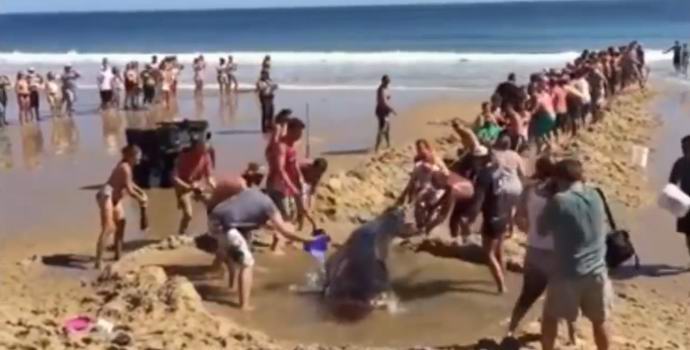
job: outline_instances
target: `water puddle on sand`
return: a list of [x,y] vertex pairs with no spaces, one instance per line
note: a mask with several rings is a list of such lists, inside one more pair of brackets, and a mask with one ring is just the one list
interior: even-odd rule
[[278,257],[262,253],[257,254],[252,302],[257,310],[246,313],[235,309],[236,295],[227,288],[227,280],[205,274],[212,256],[196,251],[181,258],[178,253],[146,262],[163,266],[169,273],[186,275],[193,282],[213,313],[230,318],[243,327],[259,330],[281,341],[335,345],[353,344],[363,346],[408,346],[421,345],[436,346],[461,343],[470,343],[486,336],[502,335],[519,287],[518,276],[508,275],[508,281],[512,291],[507,295],[500,296],[495,293],[495,287],[486,267],[466,263],[453,259],[442,259],[423,253],[414,253],[395,249],[390,256],[389,267],[393,286],[398,303],[391,310],[377,309],[362,319],[355,322],[336,318],[319,294],[297,292],[296,287],[305,285],[309,274],[319,269],[317,263],[306,254],[291,252],[286,256]]

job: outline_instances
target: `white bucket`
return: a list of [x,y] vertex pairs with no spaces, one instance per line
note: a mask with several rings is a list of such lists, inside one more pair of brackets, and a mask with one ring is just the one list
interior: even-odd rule
[[649,148],[644,146],[632,145],[632,164],[637,166],[641,168],[646,168],[648,163],[649,153]]
[[677,186],[673,184],[667,184],[661,192],[658,198],[658,205],[662,208],[668,211],[676,217],[680,218],[685,216],[690,210],[690,197]]

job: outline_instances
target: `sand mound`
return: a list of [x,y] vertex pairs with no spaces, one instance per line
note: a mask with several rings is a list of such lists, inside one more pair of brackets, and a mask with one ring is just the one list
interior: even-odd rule
[[659,121],[647,108],[646,103],[653,97],[654,93],[643,91],[636,91],[618,96],[611,104],[603,120],[580,133],[576,139],[555,152],[555,157],[574,156],[583,162],[588,181],[602,188],[610,196],[628,207],[635,208],[650,204],[654,197],[646,186],[646,178],[644,169],[632,163],[633,146],[647,146],[651,139],[651,131],[659,125]]

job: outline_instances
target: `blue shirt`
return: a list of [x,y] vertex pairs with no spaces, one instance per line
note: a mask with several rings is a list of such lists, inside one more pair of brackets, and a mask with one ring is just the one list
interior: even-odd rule
[[602,199],[596,191],[580,184],[576,184],[568,190],[557,194],[548,202],[539,221],[540,231],[553,236],[554,242],[554,251],[556,255],[558,265],[556,270],[561,277],[574,278],[599,274],[606,271],[605,255],[606,251],[605,213]]

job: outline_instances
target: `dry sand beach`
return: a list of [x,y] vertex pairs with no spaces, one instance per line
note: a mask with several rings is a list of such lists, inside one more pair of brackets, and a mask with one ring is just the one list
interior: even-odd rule
[[[483,267],[477,265],[471,248],[460,253],[451,247],[445,227],[434,232],[432,239],[395,248],[394,259],[400,258],[399,268],[393,263],[393,273],[403,277],[397,286],[405,311],[395,316],[382,311],[371,316],[377,321],[356,325],[340,325],[319,315],[318,297],[296,296],[288,287],[304,282],[304,274],[312,263],[294,249],[285,257],[273,257],[260,251],[257,272],[257,311],[248,316],[231,310],[233,296],[214,275],[205,269],[212,258],[194,247],[190,239],[168,238],[136,250],[100,274],[78,268],[86,264],[77,256],[69,256],[75,246],[91,246],[91,242],[35,242],[32,246],[20,245],[0,258],[0,348],[15,349],[335,349],[392,348],[492,349],[493,339],[499,342],[515,294],[501,298],[491,295],[490,277]],[[334,167],[318,194],[319,220],[337,242],[342,241],[354,226],[378,214],[401,190],[410,167],[411,142],[417,137],[429,138],[442,152],[453,153],[459,143],[447,123],[456,116],[469,117],[477,113],[476,102],[459,103],[442,101],[410,107],[399,121],[395,147],[376,155],[329,155]],[[667,131],[653,104],[670,95],[634,91],[620,96],[613,102],[605,120],[569,142],[557,154],[572,154],[586,160],[589,181],[601,185],[633,217],[653,204],[655,186],[648,181],[648,171],[630,165],[630,150],[634,144],[655,147],[654,130]],[[690,279],[682,272],[655,277],[663,284],[648,275],[637,278],[627,266],[615,276],[617,296],[613,317],[614,349],[687,349],[690,345]],[[78,314],[106,319],[116,326],[109,336],[94,334],[78,337],[66,337],[62,330],[63,321]],[[522,236],[519,232],[507,246],[511,270],[519,271],[524,252]],[[538,323],[527,323],[521,336],[526,348],[538,348]],[[577,349],[592,349],[585,322],[581,322]],[[428,335],[404,336],[410,328],[425,329]],[[509,287],[516,289],[517,274],[509,277]],[[639,224],[627,219],[635,235]],[[77,268],[55,267],[68,262]],[[445,285],[442,295],[431,294]],[[430,311],[421,313],[419,305]],[[398,342],[389,340],[394,333]]]

